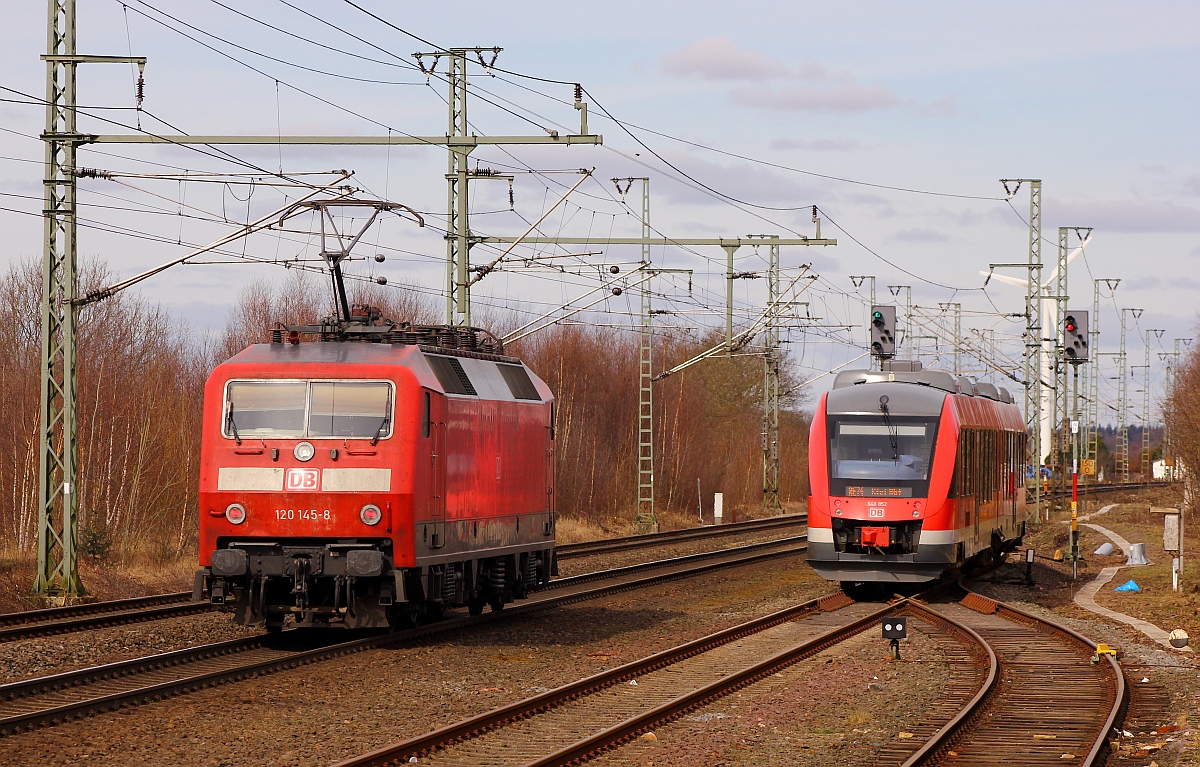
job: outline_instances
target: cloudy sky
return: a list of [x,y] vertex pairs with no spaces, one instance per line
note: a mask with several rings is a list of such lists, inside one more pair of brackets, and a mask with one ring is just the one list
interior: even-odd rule
[[[1043,260],[1053,264],[1058,227],[1094,227],[1093,239],[1068,271],[1072,305],[1090,309],[1094,278],[1120,278],[1116,294],[1103,295],[1102,346],[1116,348],[1117,307],[1146,309],[1130,330],[1129,348],[1140,365],[1144,332],[1163,328],[1162,347],[1193,334],[1200,286],[1200,174],[1196,148],[1198,11],[1186,3],[753,3],[466,3],[444,12],[437,4],[295,0],[88,1],[80,6],[79,52],[147,56],[144,112],[134,112],[134,72],[124,65],[85,65],[78,80],[82,130],[97,133],[152,133],[243,134],[441,135],[447,130],[443,58],[427,82],[411,54],[441,46],[501,46],[494,74],[472,64],[468,117],[479,135],[544,135],[579,131],[570,82],[586,88],[591,132],[604,135],[604,147],[479,148],[471,163],[514,174],[512,209],[506,180],[474,182],[472,228],[476,234],[519,235],[578,178],[563,171],[595,167],[595,173],[540,228],[545,235],[631,236],[639,233],[640,189],[621,195],[608,179],[649,175],[653,228],[672,238],[812,234],[811,205],[822,210],[822,235],[838,239],[836,248],[784,248],[785,284],[811,263],[796,320],[786,335],[800,377],[813,378],[860,355],[868,281],[856,291],[850,275],[875,275],[880,303],[894,301],[886,285],[911,285],[917,346],[926,359],[944,351],[941,304],[961,303],[965,337],[994,339],[1000,355],[1017,358],[1022,290],[982,276],[991,263],[1024,261],[1027,245],[1028,185],[1009,200],[998,178],[1043,179]],[[437,301],[444,281],[445,154],[436,148],[163,147],[104,145],[82,150],[81,165],[134,174],[353,170],[364,197],[385,197],[429,214],[425,230],[394,217],[367,233],[361,255],[388,257],[354,264],[353,272],[415,286]],[[282,205],[294,189],[126,178],[82,181],[80,253],[125,276],[178,256]],[[316,258],[314,239],[296,233],[262,233],[207,259],[235,262],[179,267],[140,285],[142,293],[199,327],[219,327],[239,288],[256,278],[279,279],[282,266],[245,263]],[[637,248],[568,246],[515,249],[528,258],[482,280],[475,294],[480,311],[536,315],[600,285],[608,267],[638,260]],[[35,104],[0,103],[0,212],[7,236],[0,257],[6,264],[37,258],[41,250],[41,144],[44,110]],[[693,328],[719,323],[724,301],[724,251],[713,248],[654,248],[656,265],[693,270],[690,294],[686,277],[658,277],[653,286],[666,323]],[[40,2],[11,4],[1,35],[0,85],[27,95],[44,96],[45,11]],[[748,323],[763,310],[763,279],[737,281],[737,320]],[[592,321],[625,325],[637,307],[629,290]],[[743,248],[736,270],[761,273],[765,254]],[[480,246],[472,254],[476,264],[499,255]],[[982,374],[980,364],[964,356],[963,367]]]

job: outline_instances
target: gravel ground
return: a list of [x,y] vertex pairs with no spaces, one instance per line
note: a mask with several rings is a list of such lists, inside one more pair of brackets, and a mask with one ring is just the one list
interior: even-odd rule
[[179,698],[4,739],[5,764],[76,765],[81,763],[113,765],[169,764],[208,765],[323,765],[457,720],[831,591],[798,557],[727,570],[548,611],[523,619],[393,648],[381,649],[191,694]]
[[205,644],[254,635],[261,632],[232,624],[228,614],[208,613],[131,624],[11,642],[0,644],[0,684]]
[[[262,632],[232,624],[228,614],[216,613],[209,615],[187,616],[0,644],[0,684],[205,644],[254,635]],[[583,557],[562,563],[563,576],[642,563],[656,559],[720,550],[781,537],[777,530],[752,535],[736,536],[677,544],[668,543],[650,548]]]
[[785,530],[774,530],[674,543],[668,541],[656,546],[582,556],[565,560],[559,563],[560,576],[565,577],[599,570],[615,568],[644,563],[660,559],[685,556],[693,554],[723,550],[763,542],[801,535],[807,530],[802,524]]
[[904,742],[903,736],[920,727],[940,701],[942,685],[951,677],[952,667],[940,657],[949,637],[927,634],[921,621],[910,618],[910,639],[902,643],[901,661],[892,661],[887,646],[874,628],[654,731],[654,740],[640,739],[593,762],[597,765],[676,767],[747,765],[874,765],[881,749]]

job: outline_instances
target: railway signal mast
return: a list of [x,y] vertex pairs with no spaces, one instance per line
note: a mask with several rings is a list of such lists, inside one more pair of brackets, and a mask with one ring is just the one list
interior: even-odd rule
[[1074,311],[1067,310],[1064,314],[1062,333],[1063,360],[1073,371],[1073,390],[1072,415],[1070,425],[1072,456],[1071,546],[1070,550],[1073,563],[1073,574],[1077,574],[1077,565],[1079,558],[1078,527],[1078,485],[1080,420],[1079,415],[1079,365],[1090,361],[1089,322],[1088,312],[1084,310]]

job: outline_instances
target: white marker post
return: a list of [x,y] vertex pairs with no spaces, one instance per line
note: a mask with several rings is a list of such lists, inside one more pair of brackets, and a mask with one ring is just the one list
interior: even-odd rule
[[713,508],[714,512],[714,525],[718,525],[722,524],[723,512],[723,493],[714,493],[714,504]]

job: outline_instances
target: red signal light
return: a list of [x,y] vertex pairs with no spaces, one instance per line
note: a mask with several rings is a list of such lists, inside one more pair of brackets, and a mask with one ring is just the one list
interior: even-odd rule
[[1066,327],[1067,332],[1073,332],[1077,329],[1075,323],[1071,322],[1067,322]]

